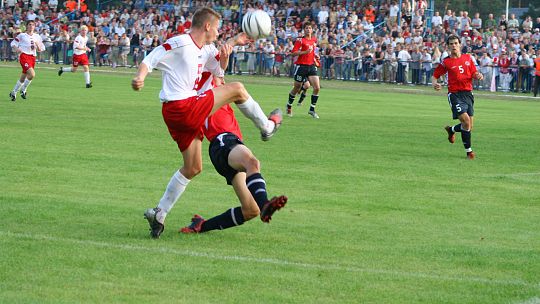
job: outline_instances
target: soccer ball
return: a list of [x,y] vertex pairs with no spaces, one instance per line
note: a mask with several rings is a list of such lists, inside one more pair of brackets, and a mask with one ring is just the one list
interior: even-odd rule
[[242,25],[242,30],[250,37],[254,39],[264,37],[269,35],[271,31],[271,20],[269,15],[265,12],[261,10],[254,10],[256,11],[251,11],[246,14],[243,18]]

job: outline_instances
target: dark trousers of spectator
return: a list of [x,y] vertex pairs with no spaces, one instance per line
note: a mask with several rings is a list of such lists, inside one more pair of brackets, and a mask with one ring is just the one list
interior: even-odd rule
[[350,80],[351,76],[350,77],[352,68],[352,62],[345,62],[343,70],[343,74],[342,79],[345,80]]
[[420,69],[414,68],[412,70],[412,83],[415,84],[419,84],[420,82]]
[[518,77],[518,71],[511,71],[512,77],[512,79],[510,83],[510,91],[516,91],[518,90],[518,86],[516,86],[516,84]]
[[91,59],[92,59],[93,65],[94,66],[96,66],[96,52],[95,47],[90,47],[89,46],[90,50],[87,54],[90,60]]
[[53,43],[52,52],[52,56],[55,64],[59,64],[59,56],[61,47],[61,43],[55,42]]
[[[518,84],[516,88],[516,90],[520,89],[522,92],[526,91],[530,91],[530,82],[529,78],[530,74],[530,70],[527,66],[527,68],[520,67],[519,70],[519,75]],[[529,88],[529,90],[526,89]]]
[[226,72],[229,76],[230,75],[232,74],[232,70],[235,63],[235,54],[231,52],[231,54],[229,56],[229,65],[227,67]]
[[398,63],[397,73],[396,78],[396,82],[399,83],[404,83],[405,75],[404,76],[405,71],[405,67],[402,63]]
[[338,79],[343,76],[343,72],[344,64],[342,63],[337,63],[337,61],[334,65],[335,74],[335,78]]
[[534,88],[533,93],[535,97],[537,96],[540,88],[540,75],[535,75],[534,86]]
[[419,84],[420,83],[422,82],[422,77],[423,79],[425,74],[425,78],[423,82],[426,85],[430,82],[432,75],[432,70],[428,70],[422,69],[421,72],[420,80]]

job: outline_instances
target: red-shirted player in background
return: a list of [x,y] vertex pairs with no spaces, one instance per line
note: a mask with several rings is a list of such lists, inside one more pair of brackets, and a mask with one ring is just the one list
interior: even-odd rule
[[45,47],[40,36],[34,32],[35,28],[35,22],[30,20],[26,25],[26,32],[18,34],[11,43],[11,47],[19,54],[19,62],[22,68],[22,72],[20,78],[9,95],[12,101],[15,101],[17,93],[20,89],[22,99],[26,99],[26,92],[28,87],[35,76],[35,72],[34,70],[36,58],[36,51],[40,52],[45,50]]
[[475,155],[471,147],[471,133],[473,126],[474,104],[474,97],[472,93],[472,78],[483,80],[483,75],[478,72],[470,55],[461,53],[461,46],[459,37],[451,34],[447,39],[447,43],[450,53],[435,70],[432,80],[433,88],[438,91],[441,90],[441,84],[438,83],[438,78],[447,73],[448,73],[448,99],[453,115],[453,119],[459,119],[461,123],[451,127],[446,125],[445,129],[448,134],[448,139],[450,143],[454,143],[455,139],[455,132],[461,132],[462,139],[468,159],[474,159]]
[[317,69],[318,55],[315,54],[316,44],[316,38],[312,36],[313,30],[310,23],[306,23],[304,26],[304,37],[297,39],[290,55],[298,57],[295,63],[296,64],[294,76],[294,85],[289,94],[288,102],[286,106],[288,116],[292,117],[292,106],[296,95],[301,89],[306,77],[313,90],[311,97],[311,105],[308,114],[315,118],[319,118],[319,115],[314,111],[319,97],[320,85]]

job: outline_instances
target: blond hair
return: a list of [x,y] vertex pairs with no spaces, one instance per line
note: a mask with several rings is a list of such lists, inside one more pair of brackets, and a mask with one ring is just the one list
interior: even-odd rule
[[212,9],[207,7],[203,7],[203,8],[197,10],[194,14],[192,20],[192,27],[195,28],[203,28],[206,23],[211,22],[213,18],[219,20],[221,19],[221,15],[219,13]]
[[79,31],[85,30],[88,31],[88,27],[86,25],[82,25],[81,27],[80,25]]

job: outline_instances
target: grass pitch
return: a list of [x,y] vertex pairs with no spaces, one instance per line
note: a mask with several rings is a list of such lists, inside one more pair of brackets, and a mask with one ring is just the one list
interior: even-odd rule
[[[163,123],[157,96],[161,83],[158,72],[152,75],[141,93],[130,90],[131,73],[92,72],[94,88],[84,89],[83,73],[56,75],[56,66],[39,65],[36,78],[28,91],[28,99],[12,103],[7,97],[21,70],[13,64],[0,66],[0,193],[0,303],[188,303],[540,303],[540,103],[533,100],[477,93],[473,145],[478,159],[467,161],[458,135],[455,145],[448,144],[443,126],[452,122],[445,94],[426,89],[373,84],[323,82],[318,109],[321,119],[315,120],[307,115],[307,105],[294,108],[294,118],[285,117],[281,130],[268,142],[261,142],[256,128],[237,111],[246,143],[260,159],[270,195],[288,194],[288,207],[277,213],[269,226],[255,219],[240,227],[198,235],[181,235],[176,231],[187,224],[194,212],[208,218],[238,204],[232,191],[214,170],[207,156],[207,144],[203,147],[204,172],[194,179],[167,219],[166,229],[160,240],[150,240],[143,210],[156,204],[173,172],[181,165],[181,158]],[[255,99],[259,101],[266,112],[285,105],[291,79],[247,77],[227,79],[243,81]]]

